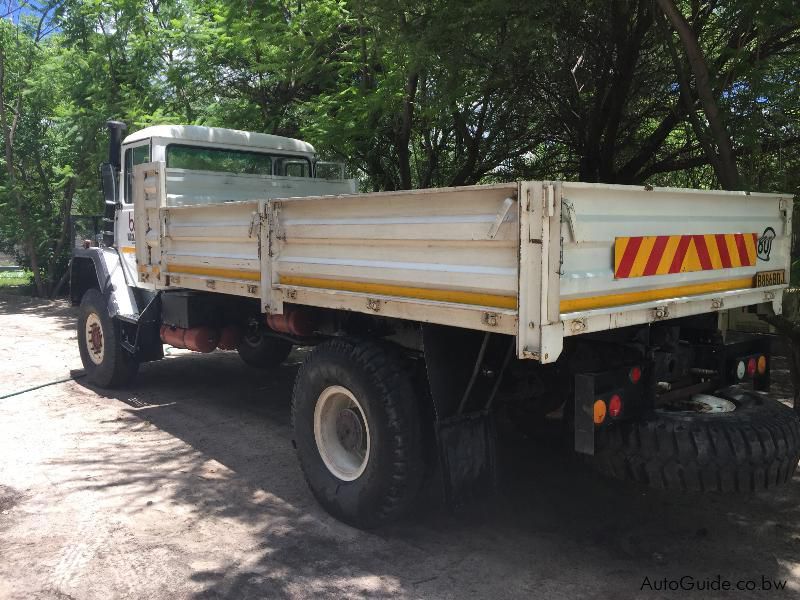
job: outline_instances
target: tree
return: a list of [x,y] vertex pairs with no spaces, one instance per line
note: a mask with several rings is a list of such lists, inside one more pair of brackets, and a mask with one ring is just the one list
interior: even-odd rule
[[0,172],[0,246],[17,249],[33,272],[38,294],[56,291],[69,257],[68,215],[100,212],[96,165],[104,159],[104,121],[112,117],[126,121],[130,130],[156,123],[197,123],[300,137],[314,144],[322,156],[346,161],[364,189],[383,190],[529,179],[554,179],[790,191],[800,189],[800,97],[796,92],[800,71],[800,19],[793,0],[656,0],[568,0],[522,3],[506,0],[317,0],[310,2],[228,0],[5,0],[12,18],[0,22],[2,165]]
[[[722,186],[726,189],[739,189],[739,176],[731,140],[726,127],[723,115],[718,106],[712,86],[711,78],[704,54],[699,44],[696,34],[672,0],[657,0],[659,5],[677,32],[683,45],[695,82],[695,87],[712,135],[711,140],[716,146],[716,153],[707,141],[704,146],[708,160],[713,165]],[[691,103],[691,95],[685,73],[679,72],[679,83],[682,95]],[[704,138],[702,131],[697,129],[698,138]],[[681,69],[681,65],[676,61],[676,69]],[[691,106],[686,108],[691,112]]]
[[354,4],[343,27],[349,32],[350,44],[344,44],[338,62],[340,67],[335,87],[304,104],[305,134],[334,155],[347,159],[364,174],[364,179],[370,189],[390,189],[471,184],[492,176],[530,154],[545,139],[536,133],[535,82],[524,75],[538,55],[523,9],[510,2],[477,2],[465,7],[464,2],[404,3],[375,2]]
[[111,116],[123,117],[136,126],[164,120],[185,121],[180,111],[169,113],[163,110],[170,88],[153,85],[166,62],[160,52],[165,45],[162,34],[156,41],[154,31],[166,31],[155,17],[158,7],[142,14],[142,3],[128,0],[99,4],[66,0],[38,5],[23,3],[25,10],[15,21],[5,20],[0,23],[0,128],[3,132],[4,160],[0,194],[0,244],[7,250],[16,251],[22,263],[30,268],[38,296],[57,294],[66,280],[71,241],[70,214],[97,214],[102,204],[98,190],[97,166],[104,157],[104,121]]
[[[678,35],[685,53],[685,61],[680,60],[669,33],[664,36],[680,83],[681,96],[687,108],[693,130],[708,163],[712,165],[721,186],[727,189],[738,189],[741,185],[737,156],[774,152],[776,147],[791,147],[799,142],[795,125],[789,135],[781,135],[782,141],[763,143],[763,135],[748,135],[754,126],[764,125],[764,120],[753,113],[752,106],[774,103],[783,94],[782,74],[774,72],[774,67],[784,70],[783,57],[796,56],[800,39],[800,23],[796,9],[791,2],[776,1],[758,5],[743,1],[720,4],[714,2],[692,3],[691,23],[672,0],[658,0],[659,5]],[[701,106],[707,125],[698,118],[693,109],[696,99]],[[693,88],[682,62],[687,62],[693,77]],[[734,147],[733,138],[737,133],[741,138],[739,147]],[[706,38],[704,50],[702,43],[701,36]]]
[[[46,51],[41,44],[48,31],[50,6],[46,6],[38,16],[22,20],[15,26],[4,20],[0,25],[0,126],[4,147],[4,175],[2,191],[3,208],[7,209],[9,218],[4,220],[5,228],[19,233],[8,237],[20,245],[33,273],[37,293],[47,296],[54,282],[46,274],[54,271],[66,239],[66,224],[74,190],[71,186],[62,186],[62,200],[56,208],[50,203],[54,174],[47,163],[41,143],[49,107],[46,95],[38,93],[31,81],[45,59]],[[51,237],[55,211],[58,215],[60,234]]]

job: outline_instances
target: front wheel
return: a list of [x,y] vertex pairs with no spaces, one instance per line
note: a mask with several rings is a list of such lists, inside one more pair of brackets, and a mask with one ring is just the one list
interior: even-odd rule
[[122,386],[131,381],[138,371],[138,361],[121,346],[119,326],[109,315],[107,305],[101,293],[96,289],[90,289],[84,295],[81,302],[78,324],[78,339],[80,355],[88,380],[100,387],[111,388]]
[[372,342],[335,339],[316,346],[298,372],[293,394],[292,415],[297,454],[310,489],[321,505],[333,516],[349,524],[363,528],[371,528],[398,518],[412,507],[424,475],[422,432],[416,396],[404,364],[389,348]]

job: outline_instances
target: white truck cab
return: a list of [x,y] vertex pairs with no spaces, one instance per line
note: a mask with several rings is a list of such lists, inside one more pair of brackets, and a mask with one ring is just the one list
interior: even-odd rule
[[[232,202],[272,197],[311,196],[355,193],[356,181],[344,179],[342,164],[318,161],[313,145],[296,139],[261,133],[193,125],[158,125],[145,128],[128,135],[122,142],[120,171],[114,229],[114,242],[121,255],[127,280],[136,282],[135,233],[133,206],[133,179],[135,165],[162,161],[170,172],[170,186],[181,190],[173,195],[174,205]],[[193,171],[189,179],[181,171]]]

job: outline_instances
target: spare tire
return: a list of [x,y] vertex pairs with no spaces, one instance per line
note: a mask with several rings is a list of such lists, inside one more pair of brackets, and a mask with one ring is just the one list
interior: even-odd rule
[[[757,393],[730,387],[707,397],[712,404],[700,402],[670,410],[660,409],[637,421],[619,422],[604,430],[598,430],[594,465],[601,471],[616,478],[637,481],[658,489],[732,493],[764,490],[786,482],[792,478],[800,458],[800,415],[778,401]],[[714,407],[713,398],[720,400]]]

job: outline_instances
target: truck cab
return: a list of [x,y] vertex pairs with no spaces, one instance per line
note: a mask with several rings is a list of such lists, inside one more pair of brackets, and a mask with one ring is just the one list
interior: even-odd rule
[[[342,164],[318,160],[314,147],[309,143],[281,136],[222,128],[191,125],[158,125],[145,128],[128,135],[121,143],[121,156],[113,217],[114,223],[113,244],[120,254],[127,282],[148,287],[137,280],[133,196],[134,167],[152,162],[163,162],[170,173],[170,187],[176,190],[172,197],[175,206],[204,203],[210,204],[270,197],[350,194],[356,191],[355,180],[345,178]],[[191,179],[185,176],[185,171],[193,171]]]

